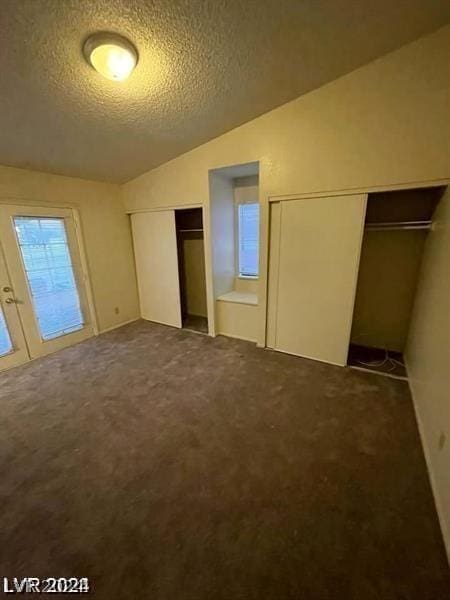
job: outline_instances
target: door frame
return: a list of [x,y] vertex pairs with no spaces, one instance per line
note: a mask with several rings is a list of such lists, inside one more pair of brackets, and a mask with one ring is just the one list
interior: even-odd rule
[[[72,235],[66,230],[70,243],[75,246],[78,254],[78,260],[76,280],[82,282],[84,289],[83,309],[86,315],[86,319],[93,334],[87,338],[99,335],[98,323],[87,258],[84,241],[81,218],[78,207],[68,203],[55,203],[43,200],[39,201],[20,198],[2,197],[0,200],[0,208],[14,207],[24,215],[35,216],[39,213],[43,216],[52,216],[52,211],[59,212],[66,212],[73,225]],[[26,344],[29,360],[27,362],[78,343],[85,340],[79,339],[70,344],[62,344],[62,348],[56,348],[50,351],[41,353],[39,356],[32,356],[28,341]],[[16,248],[22,263],[22,259],[16,238],[15,240]],[[20,319],[24,336],[22,319]],[[8,271],[7,263],[6,267]]]

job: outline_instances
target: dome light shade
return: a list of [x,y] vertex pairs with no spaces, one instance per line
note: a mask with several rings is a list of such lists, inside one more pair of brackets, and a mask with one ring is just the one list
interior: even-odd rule
[[97,71],[106,78],[115,81],[122,81],[128,78],[138,62],[138,54],[136,48],[125,38],[117,34],[102,32],[93,35],[88,38],[84,44],[83,49],[84,56],[89,64]]

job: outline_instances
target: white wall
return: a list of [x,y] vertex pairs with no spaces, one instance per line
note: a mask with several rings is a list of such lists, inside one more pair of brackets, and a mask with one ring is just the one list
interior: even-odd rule
[[85,248],[99,330],[102,331],[139,317],[139,312],[135,272],[129,217],[124,213],[119,186],[1,166],[0,167],[0,202],[11,204],[30,204],[49,206],[68,206],[78,208],[81,220]]
[[208,203],[208,170],[216,168],[259,160],[260,199],[262,203],[261,271],[259,301],[259,342],[264,343],[265,332],[267,252],[268,240],[268,196],[384,186],[409,183],[416,187],[419,182],[447,178],[450,172],[450,120],[448,116],[450,73],[447,65],[450,48],[450,26],[447,26],[359,69],[219,137],[123,185],[125,207],[130,211],[147,207],[173,206],[175,197],[180,204]]
[[233,290],[235,271],[234,219],[233,190],[232,181],[226,177],[213,172],[210,176],[210,223],[212,268],[214,299],[223,294]]
[[258,318],[257,306],[248,304],[243,304],[235,302],[230,302],[218,300],[216,303],[217,325],[217,333],[236,338],[256,342],[258,327],[257,316]]
[[256,175],[254,176],[241,177],[233,179],[234,199],[236,203],[253,202],[259,202],[259,189],[258,176]]
[[450,561],[450,191],[448,189],[435,214],[435,229],[429,233],[426,243],[406,353],[406,358],[416,412],[442,527],[448,555]]

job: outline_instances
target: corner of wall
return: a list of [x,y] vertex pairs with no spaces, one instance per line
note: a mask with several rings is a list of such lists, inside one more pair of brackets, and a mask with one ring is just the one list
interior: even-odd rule
[[[409,377],[409,384],[415,415],[426,464],[434,501],[441,531],[449,565],[450,567],[450,531],[447,525],[447,519],[434,471],[428,439],[426,435],[425,428],[420,412],[418,399],[419,395],[415,389],[415,381],[413,377]],[[411,373],[409,358],[405,353],[404,357],[407,373]]]

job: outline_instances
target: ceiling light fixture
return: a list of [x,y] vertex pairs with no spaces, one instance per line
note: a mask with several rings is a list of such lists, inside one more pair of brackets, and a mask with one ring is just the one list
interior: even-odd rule
[[95,70],[108,79],[115,81],[123,81],[129,76],[135,67],[138,61],[138,54],[136,49],[130,41],[118,34],[105,32],[100,32],[90,36],[85,42],[83,48],[83,52],[87,61]]

